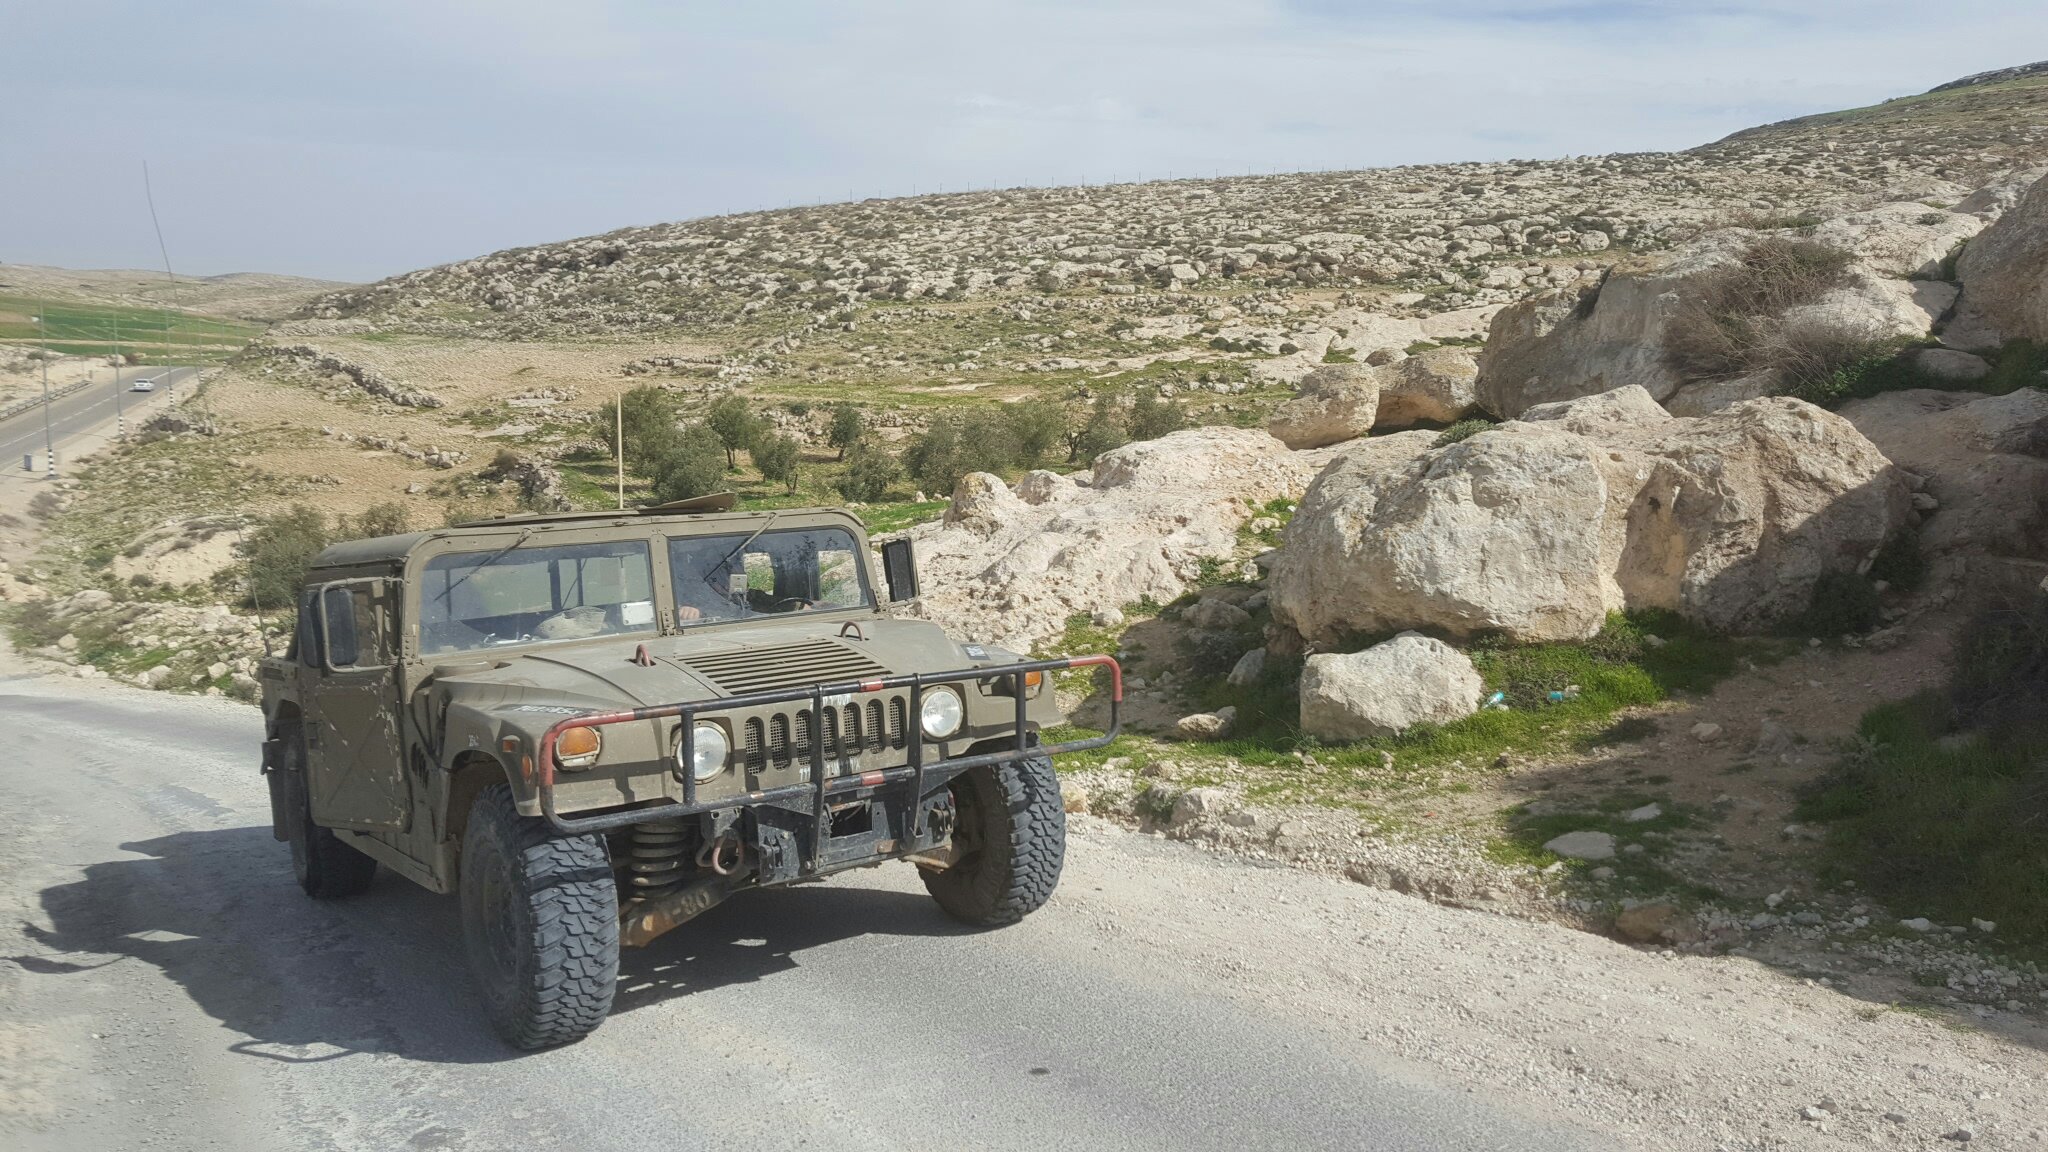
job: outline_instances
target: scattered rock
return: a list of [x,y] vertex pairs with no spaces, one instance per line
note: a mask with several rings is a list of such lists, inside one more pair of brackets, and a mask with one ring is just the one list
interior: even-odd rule
[[1629,822],[1638,823],[1656,820],[1664,814],[1660,805],[1656,803],[1650,803],[1629,811],[1625,814],[1624,819]]
[[1374,369],[1367,365],[1339,364],[1319,367],[1302,379],[1297,397],[1278,405],[1268,422],[1268,431],[1292,449],[1321,447],[1361,437],[1373,428],[1379,403],[1379,388]]
[[1677,907],[1664,901],[1638,905],[1624,910],[1616,917],[1616,930],[1626,939],[1641,942],[1649,942],[1663,939],[1673,930],[1682,914]]
[[1591,861],[1611,859],[1616,854],[1615,839],[1612,834],[1600,831],[1584,830],[1562,834],[1543,844],[1545,850],[1564,858]]
[[1703,721],[1693,725],[1690,730],[1691,736],[1700,743],[1711,743],[1719,740],[1723,734],[1723,729],[1718,723]]
[[1227,738],[1233,731],[1237,714],[1235,708],[1227,706],[1214,712],[1196,713],[1181,718],[1176,725],[1176,731],[1181,739],[1191,741],[1215,741]]
[[1316,654],[1308,658],[1300,683],[1300,721],[1303,731],[1325,740],[1355,740],[1400,733],[1419,723],[1444,724],[1477,712],[1484,683],[1467,656],[1441,641],[1409,631],[1357,654]]

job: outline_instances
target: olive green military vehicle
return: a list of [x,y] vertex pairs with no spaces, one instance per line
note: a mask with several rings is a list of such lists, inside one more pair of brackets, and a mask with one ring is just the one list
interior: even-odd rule
[[[490,1022],[515,1047],[539,1048],[579,1039],[602,1021],[612,1002],[621,946],[641,946],[742,888],[793,884],[888,860],[910,860],[943,910],[976,926],[1011,924],[1047,901],[1062,869],[1065,823],[1051,756],[1106,744],[1115,734],[1121,673],[1108,656],[1029,661],[990,646],[957,641],[932,622],[891,617],[886,606],[918,595],[909,543],[890,542],[877,560],[857,519],[837,510],[735,513],[728,496],[650,510],[518,517],[334,545],[318,556],[301,595],[292,645],[260,668],[266,732],[263,754],[276,838],[288,842],[298,882],[316,899],[363,892],[379,864],[438,893],[459,893],[467,954]],[[1090,665],[1106,668],[1113,712],[1108,734],[1065,744],[1041,743],[1039,733],[1059,722],[1050,681],[1055,670]]]

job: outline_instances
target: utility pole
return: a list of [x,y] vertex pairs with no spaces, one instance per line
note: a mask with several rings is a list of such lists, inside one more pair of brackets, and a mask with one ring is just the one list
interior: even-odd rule
[[48,365],[50,353],[47,317],[47,300],[39,300],[37,321],[42,348],[41,369],[43,397],[43,418],[46,442],[46,475],[53,479],[56,473],[56,464],[50,414],[50,394],[48,376]]
[[120,349],[120,340],[118,324],[118,311],[110,314],[113,332],[114,364],[113,374],[115,398],[117,410],[117,439],[125,439],[125,418],[123,408],[121,369],[124,362]]

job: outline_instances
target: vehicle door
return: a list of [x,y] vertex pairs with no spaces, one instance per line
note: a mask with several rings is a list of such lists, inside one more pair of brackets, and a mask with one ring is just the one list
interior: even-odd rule
[[306,695],[308,792],[314,821],[324,826],[364,830],[405,830],[410,818],[409,780],[404,770],[397,680],[398,584],[390,579],[373,578],[326,583],[316,588],[311,607],[320,646],[307,663],[314,682]]

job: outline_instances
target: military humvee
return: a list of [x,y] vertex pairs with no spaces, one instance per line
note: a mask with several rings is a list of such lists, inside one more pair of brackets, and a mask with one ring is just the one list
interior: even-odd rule
[[[491,1022],[510,1043],[529,1050],[579,1039],[604,1019],[612,1000],[621,945],[643,945],[742,888],[792,884],[887,860],[911,860],[942,909],[977,926],[1011,924],[1047,901],[1062,868],[1065,822],[1050,756],[1104,745],[1115,736],[1122,675],[1109,656],[1029,661],[988,645],[958,642],[933,623],[888,617],[883,602],[914,599],[918,580],[907,541],[884,545],[878,567],[860,522],[840,510],[734,513],[728,496],[649,510],[517,517],[335,545],[318,556],[301,593],[294,641],[261,667],[265,771],[277,839],[289,842],[298,883],[316,899],[364,891],[379,863],[437,893],[459,892],[467,955]],[[1098,738],[1048,745],[1038,735],[1059,719],[1049,681],[1054,670],[1094,664],[1109,669],[1111,730]]]

